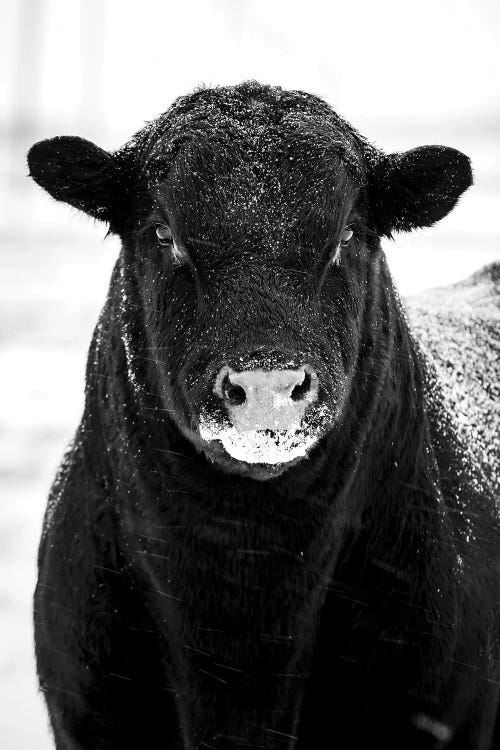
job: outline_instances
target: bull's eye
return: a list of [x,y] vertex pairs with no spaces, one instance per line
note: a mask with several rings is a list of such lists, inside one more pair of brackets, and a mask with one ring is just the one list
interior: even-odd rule
[[158,241],[161,246],[170,248],[173,261],[177,264],[181,264],[187,259],[186,252],[181,248],[177,244],[168,225],[164,224],[156,224],[156,234]]
[[341,234],[341,237],[339,242],[330,258],[330,263],[339,265],[340,261],[340,254],[341,248],[346,247],[353,235],[353,231],[348,228],[344,228]]
[[341,248],[346,247],[354,233],[349,227],[342,230],[342,234],[340,236],[340,241],[339,243],[330,257],[330,263],[339,265],[340,261],[340,252]]
[[346,245],[353,236],[353,231],[349,228],[345,228],[342,232],[341,236],[341,240],[340,244],[344,246],[345,245]]
[[156,224],[156,235],[160,244],[164,246],[171,245],[173,244],[173,239],[172,234],[170,229],[167,225],[163,224]]

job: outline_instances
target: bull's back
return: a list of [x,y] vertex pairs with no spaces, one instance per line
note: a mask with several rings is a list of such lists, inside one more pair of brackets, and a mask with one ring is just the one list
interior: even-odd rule
[[449,286],[429,290],[406,299],[406,306],[413,332],[431,355],[438,369],[448,403],[462,437],[497,492],[500,492],[500,262],[487,266],[463,281]]

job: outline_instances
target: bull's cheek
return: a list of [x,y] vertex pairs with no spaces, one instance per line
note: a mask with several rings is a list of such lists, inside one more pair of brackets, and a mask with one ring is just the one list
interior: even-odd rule
[[309,451],[325,432],[325,422],[331,421],[331,413],[327,406],[323,404],[316,412],[314,419],[305,418],[285,429],[270,430],[246,429],[239,428],[233,425],[219,423],[214,419],[205,415],[200,416],[199,431],[200,436],[205,442],[219,441],[230,456],[236,460],[251,464],[263,464],[274,465],[286,463],[299,458],[305,458]]

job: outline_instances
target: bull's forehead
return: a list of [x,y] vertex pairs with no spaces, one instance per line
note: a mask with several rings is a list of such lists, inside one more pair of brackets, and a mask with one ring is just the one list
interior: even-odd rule
[[177,226],[194,239],[234,244],[257,241],[274,245],[285,242],[307,242],[307,238],[319,233],[324,240],[337,230],[346,210],[346,204],[363,181],[363,161],[354,139],[330,122],[303,112],[288,113],[277,122],[257,111],[255,116],[251,111],[247,118],[208,113],[201,122],[197,121],[184,129],[182,138],[173,156],[171,152],[172,134],[165,134],[154,146],[150,160],[149,179],[157,195],[175,213]]
[[187,160],[191,166],[202,168],[212,166],[220,169],[233,162],[249,158],[271,174],[285,164],[288,172],[295,165],[295,172],[313,171],[314,167],[324,170],[330,161],[340,160],[354,179],[363,180],[366,145],[355,131],[332,111],[322,112],[303,110],[280,111],[279,107],[252,99],[230,110],[215,106],[199,107],[187,112],[167,114],[151,130],[145,142],[146,148],[143,157],[146,163],[146,171],[151,179],[160,179],[175,161]]

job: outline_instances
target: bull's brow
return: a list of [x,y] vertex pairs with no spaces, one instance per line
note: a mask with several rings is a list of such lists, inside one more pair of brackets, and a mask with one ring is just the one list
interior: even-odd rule
[[[237,238],[231,230],[231,220],[227,225],[223,240],[210,231],[210,227],[197,226],[197,216],[186,217],[178,210],[166,183],[150,186],[154,206],[148,218],[149,226],[156,221],[166,221],[177,240],[189,244],[193,249],[197,248],[218,251],[227,254],[237,253],[246,244],[245,237]],[[290,247],[290,257],[295,254],[324,253],[340,230],[341,216],[350,213],[344,209],[353,201],[354,196],[348,196],[344,187],[342,198],[338,203],[343,205],[327,204],[323,205],[316,203],[308,206],[301,215],[289,216],[286,223],[291,234],[286,239],[284,235],[281,240]],[[303,223],[311,242],[305,241],[301,227]],[[268,228],[272,231],[272,223]]]

